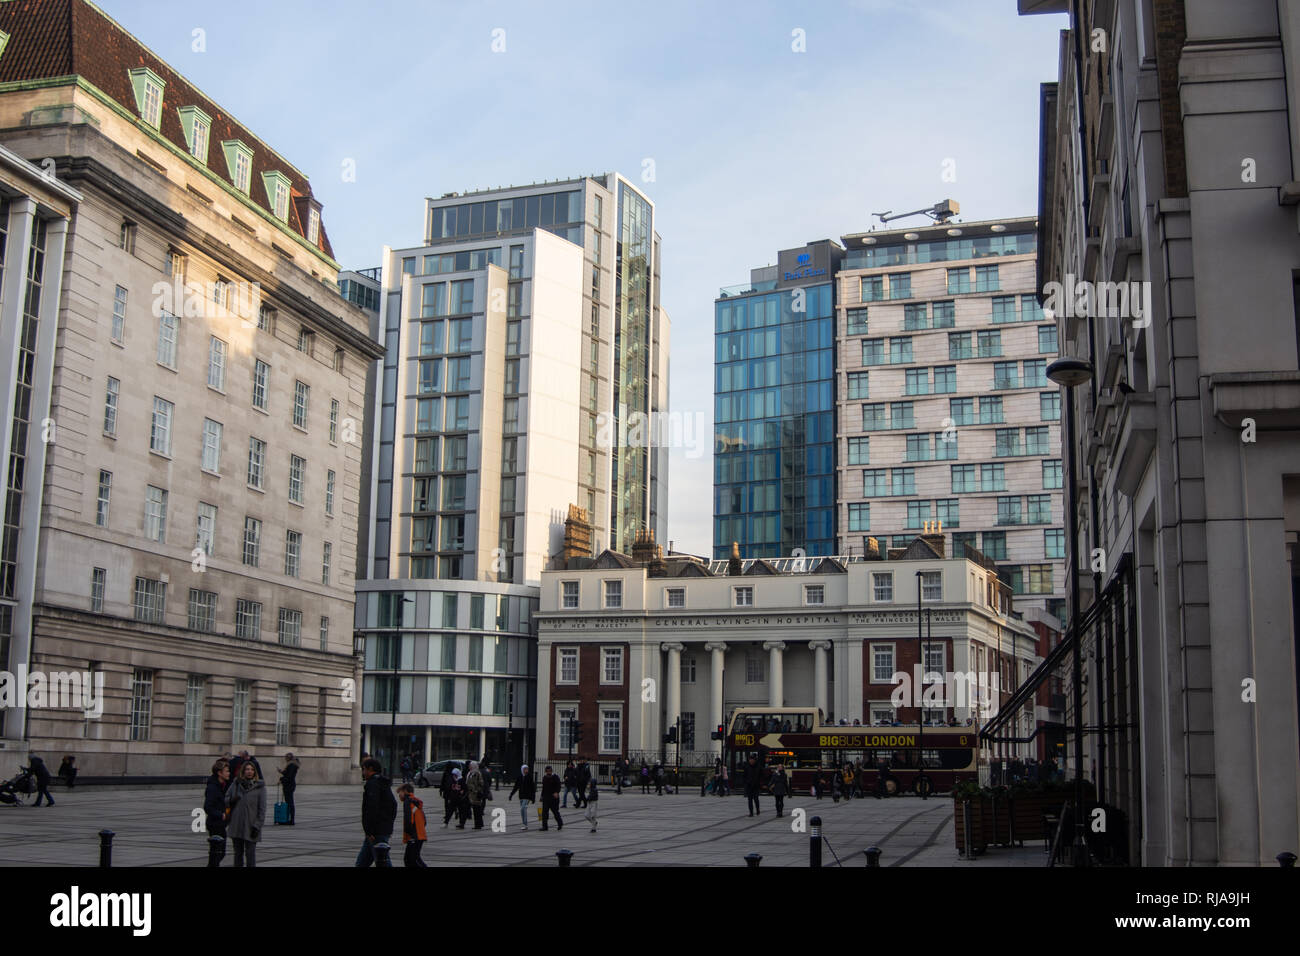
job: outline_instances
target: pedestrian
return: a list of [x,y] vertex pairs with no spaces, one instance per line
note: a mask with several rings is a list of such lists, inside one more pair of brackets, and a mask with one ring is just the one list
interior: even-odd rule
[[264,781],[258,778],[254,763],[246,760],[241,766],[241,776],[230,783],[226,790],[225,803],[231,809],[226,831],[234,844],[234,868],[255,867],[255,851],[264,823],[266,808],[266,791]]
[[294,795],[296,788],[296,780],[300,765],[300,761],[291,753],[286,753],[286,766],[279,771],[280,777],[280,782],[288,809],[289,818],[286,825],[295,825],[295,806]]
[[362,762],[361,769],[364,781],[362,806],[363,844],[356,861],[356,867],[367,868],[372,865],[387,867],[392,867],[390,856],[386,853],[381,861],[375,851],[376,844],[390,844],[397,811],[397,801],[392,791],[391,780],[382,774],[382,765],[377,759],[367,758]]
[[212,773],[206,784],[204,802],[205,822],[208,835],[209,847],[208,868],[218,868],[226,852],[227,832],[225,793],[230,781],[229,763],[223,758],[217,760],[212,767]]
[[575,800],[575,807],[580,805],[577,791],[578,781],[578,772],[573,760],[569,760],[564,772],[563,782],[564,786],[563,803],[563,807],[567,809],[568,800],[571,792],[573,793]]
[[628,766],[621,755],[615,760],[615,784],[616,794],[621,795],[624,778]]
[[712,786],[712,792],[716,795],[721,795],[722,779],[722,770],[723,766],[721,758],[716,758],[711,782]]
[[649,793],[650,779],[650,771],[643,757],[639,772],[641,784],[641,791],[644,795]]
[[443,772],[439,785],[439,793],[444,802],[444,820],[443,827],[446,828],[455,810],[455,806],[452,796],[451,787],[455,777],[456,769],[450,767]]
[[591,833],[597,832],[597,814],[598,792],[598,783],[595,776],[591,776],[588,782],[584,803],[588,810],[586,817],[591,824]]
[[744,769],[743,780],[744,789],[747,800],[748,815],[753,816],[760,811],[759,798],[762,776],[762,772],[756,761],[755,756],[751,754]]
[[77,770],[75,766],[75,756],[71,755],[65,755],[58,771],[57,775],[65,780],[66,785],[69,790],[73,788]]
[[54,806],[54,802],[48,788],[52,779],[44,760],[32,751],[29,755],[29,770],[34,777],[37,788],[37,796],[33,806],[39,806],[43,795],[50,807]]
[[587,806],[587,791],[593,776],[588,763],[586,760],[581,760],[578,765],[577,796],[581,802],[576,804],[577,808],[583,808]]
[[404,754],[400,762],[399,767],[402,777],[402,783],[405,784],[410,782],[412,778],[412,762],[409,754]]
[[774,798],[776,807],[776,815],[779,819],[783,814],[784,799],[790,793],[789,781],[785,773],[783,764],[778,764],[769,782],[770,790]]
[[813,776],[811,787],[812,793],[817,800],[821,800],[823,796],[823,775],[822,768],[819,766]]
[[469,814],[469,808],[465,780],[459,768],[454,768],[452,772],[451,781],[449,788],[451,811],[456,816],[458,829],[463,829]]
[[475,831],[483,828],[483,814],[486,797],[486,785],[481,771],[477,762],[471,761],[466,779],[466,791],[469,807],[473,814]]
[[549,816],[553,813],[555,817],[558,830],[562,830],[563,823],[560,813],[560,792],[562,784],[561,779],[554,774],[551,766],[546,766],[542,783],[542,831],[548,830]]
[[528,815],[529,805],[536,800],[536,781],[527,765],[523,765],[507,799],[513,799],[518,792],[523,831],[528,829]]
[[495,784],[494,772],[491,766],[489,759],[485,758],[480,761],[479,769],[483,780],[485,801],[491,801],[493,797],[492,789]]
[[653,777],[656,790],[656,795],[663,795],[666,772],[661,762],[656,761],[653,770]]
[[728,795],[730,791],[729,771],[725,763],[723,763],[721,769],[721,774],[722,796]]
[[427,838],[426,821],[422,800],[415,796],[413,785],[408,782],[398,786],[397,795],[402,802],[403,814],[404,867],[427,868],[427,864],[420,858],[421,850]]

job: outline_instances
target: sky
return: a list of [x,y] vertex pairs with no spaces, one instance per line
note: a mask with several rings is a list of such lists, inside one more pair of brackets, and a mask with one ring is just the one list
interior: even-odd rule
[[713,303],[720,287],[748,282],[750,268],[774,263],[777,250],[870,229],[873,212],[916,210],[953,197],[966,221],[1036,214],[1039,84],[1056,79],[1058,38],[1065,16],[1018,17],[1015,0],[890,0],[579,2],[430,2],[295,0],[209,4],[171,0],[98,0],[104,10],[308,177],[341,268],[375,267],[382,248],[421,244],[425,196],[620,171],[653,199],[662,247],[661,304],[671,319],[670,409],[707,437],[670,453],[669,536],[677,550],[712,554]]

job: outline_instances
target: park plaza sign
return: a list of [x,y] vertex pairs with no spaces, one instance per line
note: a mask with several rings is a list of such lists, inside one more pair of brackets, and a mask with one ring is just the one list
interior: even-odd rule
[[[915,624],[917,619],[916,611],[867,611],[846,613],[800,614],[778,614],[654,617],[653,627],[680,630],[697,630],[730,627],[770,628],[776,626],[800,626],[815,627],[857,625]],[[633,617],[607,617],[542,619],[542,628],[553,630],[617,629],[633,627],[639,620]],[[937,624],[959,624],[965,619],[965,611],[940,610],[931,612],[928,619]]]

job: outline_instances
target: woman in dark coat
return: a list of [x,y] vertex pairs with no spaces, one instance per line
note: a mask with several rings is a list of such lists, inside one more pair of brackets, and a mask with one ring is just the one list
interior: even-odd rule
[[75,778],[78,772],[75,766],[75,757],[71,755],[65,755],[57,773],[58,776],[64,778],[67,788],[72,789],[74,785]]
[[280,780],[285,800],[287,804],[289,817],[287,825],[295,825],[295,806],[294,795],[296,788],[296,779],[300,766],[300,761],[289,752],[286,756],[286,765],[280,772]]
[[205,820],[209,843],[209,854],[208,867],[218,867],[226,852],[227,832],[225,795],[230,779],[229,763],[224,759],[219,759],[214,764],[206,786],[204,801]]
[[255,849],[263,828],[266,810],[266,790],[264,781],[258,778],[254,765],[249,760],[242,764],[240,778],[231,782],[225,794],[225,802],[232,810],[227,826],[228,835],[234,842],[234,866],[238,867],[255,866]]

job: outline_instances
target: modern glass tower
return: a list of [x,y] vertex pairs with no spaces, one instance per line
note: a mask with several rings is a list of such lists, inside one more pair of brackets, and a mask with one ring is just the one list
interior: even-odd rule
[[595,549],[629,549],[640,532],[666,533],[666,450],[648,446],[648,423],[667,408],[668,319],[658,307],[658,240],[651,201],[617,173],[428,199],[424,246],[385,252],[379,289],[379,322],[386,350],[376,401],[369,532],[358,589],[357,629],[366,636],[362,726],[366,748],[378,756],[413,752],[427,759],[486,756],[515,765],[530,754],[536,669],[533,621],[543,567],[562,550],[568,509],[582,509]]
[[830,239],[779,252],[777,265],[751,270],[751,283],[722,289],[715,303],[715,399],[714,558],[729,558],[735,541],[743,558],[790,556],[797,548],[809,555],[833,554],[835,546],[835,346],[833,278],[844,251]]

